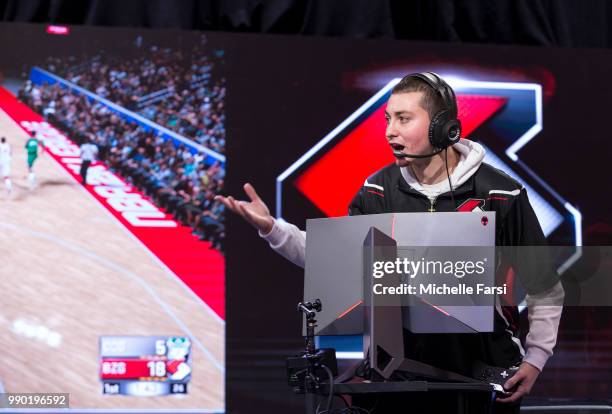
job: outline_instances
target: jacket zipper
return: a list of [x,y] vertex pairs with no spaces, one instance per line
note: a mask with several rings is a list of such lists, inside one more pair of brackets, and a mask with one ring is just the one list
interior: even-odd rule
[[429,207],[428,212],[436,212],[435,205],[436,202],[438,197],[435,197],[433,200],[429,199],[430,203],[430,209]]

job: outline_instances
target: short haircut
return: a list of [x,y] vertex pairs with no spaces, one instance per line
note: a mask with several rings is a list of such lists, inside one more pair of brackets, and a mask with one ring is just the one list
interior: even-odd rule
[[430,86],[430,84],[423,80],[408,74],[393,88],[391,93],[395,94],[415,92],[422,92],[422,97],[420,103],[421,107],[428,112],[430,119],[432,119],[440,110],[448,109],[446,104],[440,93]]

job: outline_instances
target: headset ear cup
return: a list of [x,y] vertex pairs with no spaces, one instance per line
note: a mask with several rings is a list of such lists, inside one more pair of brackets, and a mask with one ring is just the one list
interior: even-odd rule
[[439,149],[443,149],[455,144],[460,140],[461,132],[461,122],[457,119],[450,119],[450,112],[447,110],[442,110],[435,115],[430,123],[429,132],[429,140],[432,146]]
[[457,119],[450,119],[446,124],[444,128],[445,132],[445,136],[448,142],[448,146],[453,145],[459,141],[461,137],[461,122]]
[[449,113],[448,110],[442,110],[437,113],[432,119],[430,123],[429,130],[429,140],[432,146],[436,148],[442,149],[448,146],[447,142],[448,140],[446,131],[444,127],[448,122],[448,117]]

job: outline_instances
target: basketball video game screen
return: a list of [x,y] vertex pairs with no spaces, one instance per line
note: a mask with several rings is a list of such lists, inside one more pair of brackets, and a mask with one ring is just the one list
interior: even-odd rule
[[[51,393],[68,395],[70,410],[98,412],[183,412],[216,413],[288,412],[303,405],[288,386],[284,359],[303,350],[302,319],[295,306],[304,299],[304,270],[275,253],[254,228],[214,198],[220,194],[248,200],[242,185],[251,183],[272,214],[304,229],[306,219],[342,216],[367,176],[395,160],[385,137],[384,108],[393,88],[405,74],[426,71],[438,72],[455,91],[463,138],[476,141],[487,151],[484,161],[511,176],[527,189],[531,206],[549,243],[570,248],[572,254],[559,264],[568,298],[586,277],[572,279],[584,245],[609,246],[612,233],[607,177],[593,166],[608,166],[611,146],[604,123],[612,87],[605,81],[612,59],[609,51],[499,46],[455,45],[411,41],[327,39],[264,35],[15,24],[1,24],[3,51],[0,67],[0,343],[0,393]],[[611,315],[610,306],[565,307],[554,352],[531,392],[533,398],[606,399],[612,394]],[[364,357],[361,336],[318,337],[317,346],[335,348],[341,368]],[[477,211],[485,200],[472,200],[459,211]],[[522,325],[529,325],[523,308]]]
[[[225,173],[225,96],[224,49],[197,33],[171,37],[122,32],[62,33],[44,26],[23,26],[3,31],[2,38],[20,39],[20,44],[12,43],[13,58],[3,59],[0,93],[0,129],[3,142],[3,176],[11,179],[2,187],[0,237],[2,264],[0,287],[3,296],[0,312],[2,348],[14,350],[0,356],[0,384],[3,392],[68,393],[70,409],[158,409],[224,412],[225,326],[225,234],[223,210],[212,198],[222,190]],[[96,143],[95,157],[84,176],[80,155],[84,144]]]

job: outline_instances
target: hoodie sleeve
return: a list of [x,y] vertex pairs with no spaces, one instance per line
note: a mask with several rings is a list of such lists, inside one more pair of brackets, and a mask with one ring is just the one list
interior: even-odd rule
[[526,190],[522,187],[504,221],[506,239],[503,243],[510,249],[511,263],[526,291],[526,299],[528,311],[529,330],[525,341],[526,349],[524,360],[537,368],[541,371],[548,359],[553,353],[553,349],[556,343],[564,296],[564,292],[556,270],[553,266],[546,240],[536,215],[529,202]]
[[[298,266],[304,268],[305,262],[306,232],[301,230],[296,226],[281,219],[275,220],[271,231],[267,234],[263,234],[259,231],[259,235],[269,243],[270,247],[282,256]],[[349,215],[359,215],[363,214],[363,190],[360,190],[358,194],[353,199],[349,207]]]
[[535,295],[527,295],[526,298],[528,312],[529,330],[525,341],[526,349],[524,360],[542,371],[544,366],[548,359],[553,353],[553,349],[556,343],[558,329],[562,311],[562,307],[564,296],[564,289],[559,281],[553,288],[548,291]]
[[298,266],[304,268],[305,264],[305,254],[306,232],[301,230],[296,226],[281,219],[275,220],[271,231],[267,234],[263,234],[259,231],[260,236],[265,239],[276,252]]

